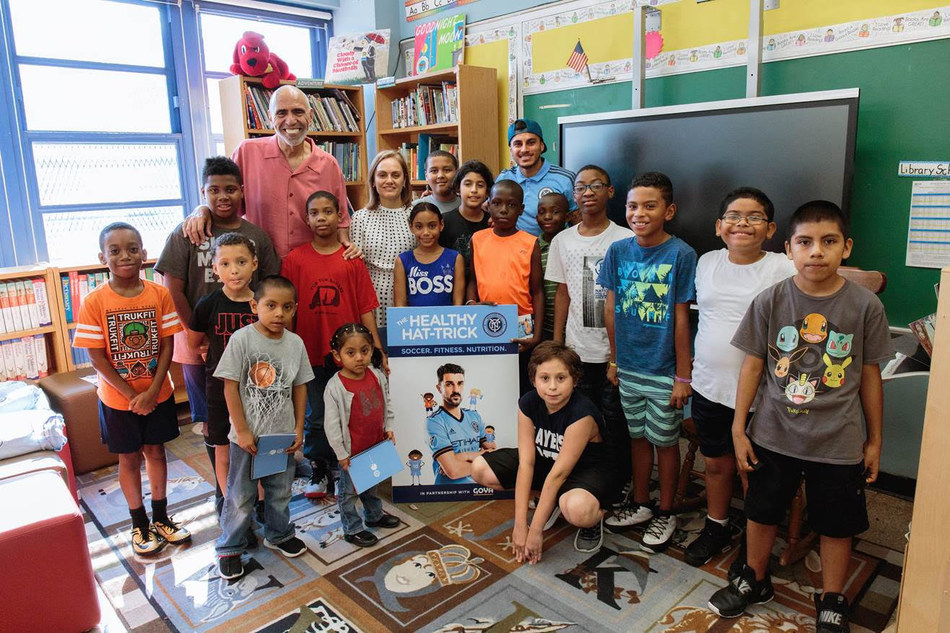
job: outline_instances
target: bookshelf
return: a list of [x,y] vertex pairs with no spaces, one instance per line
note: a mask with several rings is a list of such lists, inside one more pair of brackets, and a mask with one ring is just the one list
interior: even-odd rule
[[63,343],[58,324],[58,290],[50,268],[38,267],[0,268],[0,381],[13,380],[33,381],[52,373],[68,370],[68,350]]
[[415,157],[410,182],[414,189],[425,188],[424,162],[430,148],[438,150],[438,145],[455,143],[458,162],[477,159],[493,167],[499,164],[497,85],[497,69],[466,65],[460,65],[450,70],[413,76],[397,80],[394,86],[376,89],[377,144],[378,150],[401,150],[408,158]]
[[[365,175],[368,163],[366,154],[365,119],[362,87],[326,84],[321,88],[299,87],[308,96],[315,111],[315,120],[308,135],[323,149],[334,155],[343,170],[349,200],[355,209],[363,208],[367,200]],[[235,75],[219,81],[223,130],[226,153],[230,156],[243,140],[273,135],[274,131],[270,126],[267,107],[270,91],[264,88],[259,79]],[[289,81],[283,85],[296,85],[297,82]],[[347,108],[352,116],[347,116]]]

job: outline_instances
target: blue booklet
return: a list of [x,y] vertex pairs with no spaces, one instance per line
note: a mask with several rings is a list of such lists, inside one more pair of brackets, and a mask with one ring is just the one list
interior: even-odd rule
[[266,434],[258,437],[257,448],[257,454],[252,457],[251,470],[251,479],[258,479],[285,471],[289,466],[292,455],[286,453],[286,449],[292,446],[295,441],[295,433],[285,434]]
[[394,443],[388,440],[384,440],[350,458],[348,474],[353,483],[357,493],[361,493],[389,478],[404,469],[404,465],[399,458]]

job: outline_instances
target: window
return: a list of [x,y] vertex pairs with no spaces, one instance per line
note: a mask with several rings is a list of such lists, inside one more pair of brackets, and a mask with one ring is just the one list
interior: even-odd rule
[[326,21],[311,19],[289,23],[285,17],[253,15],[241,16],[231,15],[204,10],[199,14],[203,67],[210,121],[210,152],[215,155],[225,155],[218,81],[231,75],[230,67],[233,62],[233,48],[245,31],[253,31],[261,34],[272,51],[287,63],[291,72],[298,77],[317,77],[323,75],[326,44]]
[[146,249],[157,255],[168,232],[182,219],[185,205],[181,127],[174,101],[177,96],[174,67],[168,59],[166,6],[95,0],[9,0],[12,41],[12,75],[21,95],[20,138],[28,196],[33,214],[37,257],[57,263],[87,263],[96,261],[99,230],[110,221],[130,221],[142,231]]

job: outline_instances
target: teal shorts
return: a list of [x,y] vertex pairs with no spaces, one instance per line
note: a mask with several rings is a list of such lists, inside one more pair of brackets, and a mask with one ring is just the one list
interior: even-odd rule
[[619,389],[622,408],[626,417],[629,435],[633,439],[645,438],[653,445],[659,447],[667,447],[675,445],[678,441],[683,417],[683,410],[669,405],[674,381],[672,376],[659,376],[618,369]]

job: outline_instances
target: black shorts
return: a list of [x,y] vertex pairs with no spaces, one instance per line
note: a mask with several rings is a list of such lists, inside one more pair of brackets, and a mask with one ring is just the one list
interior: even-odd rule
[[224,381],[209,375],[206,379],[207,413],[208,417],[206,444],[214,446],[229,446],[228,434],[231,428],[228,410],[224,394]]
[[[615,500],[616,493],[621,483],[613,475],[605,463],[600,469],[592,464],[577,463],[557,493],[558,498],[569,490],[580,488],[590,493],[600,501],[601,507],[606,507]],[[515,489],[519,461],[518,448],[502,448],[482,455],[504,489]],[[536,455],[532,484],[532,490],[540,491],[554,463],[553,460],[542,458]]]
[[702,455],[706,457],[715,458],[734,454],[734,450],[731,430],[735,413],[734,409],[708,399],[694,390],[692,395],[691,410]]
[[114,409],[99,401],[99,420],[102,441],[112,453],[136,453],[145,445],[154,445],[163,444],[180,436],[174,397],[170,397],[163,402],[159,403],[152,412],[144,416],[125,410]]
[[745,512],[748,519],[766,525],[777,525],[783,520],[804,474],[806,489],[808,521],[812,529],[820,535],[836,538],[852,537],[863,532],[869,527],[865,496],[865,468],[863,462],[851,465],[829,464],[804,460],[776,453],[753,443],[753,449],[761,466],[748,474],[749,486],[745,501]]

